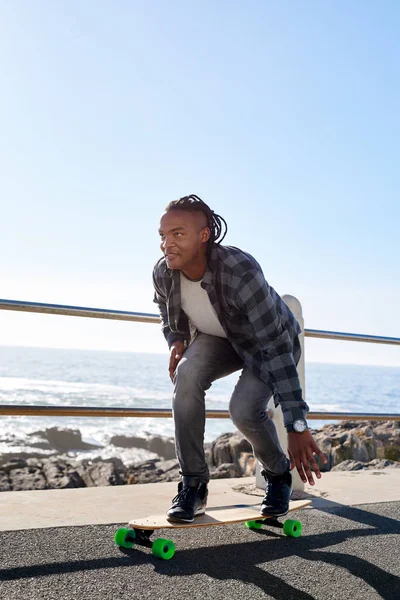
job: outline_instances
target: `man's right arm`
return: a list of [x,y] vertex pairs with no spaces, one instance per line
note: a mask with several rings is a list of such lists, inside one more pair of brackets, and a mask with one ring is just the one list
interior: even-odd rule
[[167,306],[166,299],[166,295],[165,291],[161,288],[158,282],[154,270],[153,273],[153,284],[155,293],[154,294],[153,302],[157,304],[159,311],[161,321],[162,329],[163,334],[166,340],[170,349],[174,343],[178,341],[184,343],[184,335],[171,331],[169,324]]
[[162,326],[162,330],[170,349],[169,374],[172,382],[174,379],[176,368],[182,357],[185,348],[184,343],[184,339],[182,335],[171,331],[168,324],[168,314],[165,294],[157,283],[154,271],[153,274],[153,281],[155,293],[153,301],[158,305]]

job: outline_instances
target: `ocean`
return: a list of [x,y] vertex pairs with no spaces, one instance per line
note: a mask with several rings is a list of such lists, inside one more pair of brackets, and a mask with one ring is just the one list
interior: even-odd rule
[[[171,408],[172,385],[168,375],[168,355],[80,350],[17,347],[0,347],[0,404],[52,405],[118,407],[140,407]],[[311,411],[399,412],[400,390],[400,368],[343,364],[306,363],[306,399]],[[1,418],[0,442],[15,436],[22,439],[32,432],[56,426],[80,430],[84,439],[104,446],[112,435],[144,435],[151,434],[173,436],[173,419],[137,418],[88,418],[4,416]],[[234,374],[214,383],[207,395],[207,409],[227,409],[230,396],[239,374]],[[230,419],[209,419],[206,426],[205,441],[211,441],[224,432],[235,431]],[[321,427],[326,421],[310,421],[311,428]]]

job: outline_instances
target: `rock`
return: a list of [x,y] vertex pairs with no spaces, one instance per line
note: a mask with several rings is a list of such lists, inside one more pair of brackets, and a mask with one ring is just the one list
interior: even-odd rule
[[85,483],[79,472],[70,465],[67,464],[56,459],[49,459],[43,466],[43,473],[47,481],[48,487],[51,489],[61,489],[85,487]]
[[156,469],[157,465],[160,461],[157,459],[149,459],[151,460],[144,461],[130,468],[130,470],[134,471],[135,472],[141,471],[142,472],[150,472]]
[[173,439],[158,436],[154,436],[149,439],[148,450],[167,460],[176,459],[175,443]]
[[134,436],[129,436],[119,435],[110,437],[110,443],[117,447],[126,448],[140,448],[148,450],[167,460],[172,459],[176,457],[175,450],[175,444],[174,439],[162,436],[150,436],[146,438]]
[[12,489],[7,473],[4,471],[0,470],[0,492],[9,491],[13,490]]
[[41,435],[45,432],[40,432],[40,434],[34,433],[28,434],[29,440],[29,447],[49,451],[50,454],[52,449],[52,447],[48,439],[44,439]]
[[14,469],[10,471],[9,476],[10,484],[13,491],[42,490],[47,489],[47,483],[45,478],[39,469],[35,469],[33,466],[20,469]]
[[359,461],[350,460],[346,460],[330,469],[333,471],[356,471],[361,470],[366,468],[367,463],[363,463]]
[[390,443],[384,448],[384,457],[387,459],[394,461],[400,461],[400,442]]
[[[240,432],[223,434],[216,439],[212,444],[206,444],[205,449],[206,459],[210,469],[210,474],[211,478],[217,478],[240,477],[243,475],[251,475],[255,473],[256,460],[252,454],[251,446]],[[174,458],[168,461],[160,461],[156,459],[145,461],[139,464],[129,467],[126,478],[128,483],[132,484],[141,483],[150,483],[166,481],[180,481],[179,466],[177,459]]]
[[23,458],[12,458],[7,462],[2,465],[2,470],[8,474],[9,474],[11,470],[19,469],[23,469],[27,467],[28,465],[27,460]]
[[[317,458],[321,471],[328,471],[347,461],[347,465],[352,464],[352,470],[363,468],[363,464],[369,464],[376,459],[385,459],[393,462],[400,461],[400,423],[395,421],[381,422],[361,422],[347,421],[336,424],[325,425],[322,429],[313,432],[313,436],[317,444],[328,459],[327,466]],[[243,476],[251,476],[255,473],[256,461],[253,455],[251,446],[240,432],[222,434],[211,445],[208,463],[212,470],[223,464],[234,464]]]
[[[123,462],[120,458],[113,456],[106,459],[103,459],[99,457],[94,459],[93,458],[89,461],[86,461],[87,464],[102,463],[112,463],[117,471],[122,474],[125,473],[126,468]],[[76,459],[75,464],[79,464],[81,462],[77,460]]]
[[337,465],[332,468],[332,471],[347,471],[370,470],[378,470],[392,467],[393,468],[400,468],[400,462],[396,462],[385,459],[375,459],[369,462],[349,460],[344,461]]
[[121,477],[119,472],[115,467],[114,463],[110,462],[105,463],[103,462],[99,462],[94,464],[87,469],[88,478],[84,478],[86,483],[90,480],[91,486],[110,486],[121,485],[125,482]]
[[254,455],[248,452],[241,452],[238,458],[238,462],[240,469],[241,475],[237,475],[246,477],[254,476],[256,472],[257,459],[254,456]]
[[55,451],[51,452],[47,452],[43,450],[39,450],[25,445],[23,451],[19,448],[14,449],[11,447],[8,452],[2,452],[0,455],[0,466],[14,460],[20,461],[25,460],[25,461],[31,458],[36,458],[38,459],[47,458],[58,453]]
[[127,473],[126,478],[128,484],[149,483],[176,481],[180,481],[179,465],[177,460],[173,459],[166,461],[149,460],[129,468]]
[[158,461],[157,463],[157,467],[162,469],[164,473],[168,473],[180,468],[179,467],[178,459],[174,458],[166,461]]
[[62,452],[70,450],[82,450],[98,448],[98,444],[91,444],[83,441],[80,430],[64,429],[57,427],[53,427],[42,431],[36,431],[29,435],[36,438],[41,438],[47,441],[50,447]]
[[217,479],[230,478],[241,477],[242,474],[239,468],[233,463],[222,463],[217,468],[212,470],[210,474],[211,479]]
[[124,448],[140,448],[147,449],[148,439],[146,438],[134,436],[116,435],[110,438],[109,443],[117,447]]
[[398,443],[400,440],[400,421],[386,421],[384,422],[373,422],[373,431],[374,435],[379,441],[393,443]]
[[250,444],[241,433],[237,432],[232,433],[227,433],[220,436],[212,443],[211,450],[211,467],[218,467],[219,465],[233,463],[240,469],[239,459],[243,453],[252,454],[252,448]]
[[[58,489],[115,485],[121,485],[125,483],[125,470],[121,459],[111,459],[107,461],[78,461],[65,457],[53,457],[44,460],[30,459],[24,463],[19,463],[20,468],[15,468],[18,463],[14,460],[14,464],[9,465],[9,489],[16,490]],[[3,488],[0,484],[0,490],[7,487],[3,477]]]
[[26,465],[29,467],[33,467],[42,470],[45,463],[41,458],[39,459],[35,457],[31,457],[26,460]]
[[400,468],[400,462],[398,461],[393,461],[386,459],[375,459],[369,463],[368,468],[371,469],[382,469],[391,467],[396,468]]
[[[168,459],[156,458],[126,467],[119,457],[77,460],[65,453],[52,457],[20,454],[12,458],[8,456],[0,470],[0,491],[46,489],[55,489],[161,482],[180,480],[179,466],[175,456],[174,443],[172,439],[159,436],[152,436],[148,438],[113,436],[112,440],[114,447],[137,447],[166,455]],[[315,440],[328,459],[328,465],[321,465],[321,470],[348,470],[355,471],[363,469],[376,470],[400,467],[400,439],[400,422],[346,422],[327,426],[313,432]],[[251,446],[239,432],[223,434],[210,444],[205,444],[205,454],[212,478],[254,476],[257,461],[253,455]],[[85,449],[97,447],[83,442],[79,431],[52,428],[34,435],[46,434],[52,444],[56,443],[58,448],[83,445]]]
[[331,451],[331,461],[332,469],[336,465],[344,461],[352,459],[353,455],[352,447],[348,441],[345,444],[334,447]]
[[232,434],[228,433],[220,435],[212,444],[211,451],[211,465],[216,466],[223,464],[232,463],[232,458],[230,440]]
[[204,450],[206,462],[209,467],[213,466],[212,465],[212,445],[211,443],[207,443],[205,444],[204,445]]
[[364,463],[368,463],[377,458],[384,458],[396,461],[400,459],[400,424],[394,421],[382,422],[359,422],[348,421],[337,424],[326,425],[321,429],[313,432],[314,440],[328,458],[328,465],[323,465],[319,459],[317,461],[322,471],[328,471],[344,461],[349,460]]

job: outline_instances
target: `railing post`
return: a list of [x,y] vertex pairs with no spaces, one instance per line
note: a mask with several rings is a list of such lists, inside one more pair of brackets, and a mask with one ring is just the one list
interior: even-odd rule
[[[302,354],[298,366],[298,371],[304,399],[305,399],[305,368],[304,345],[304,322],[301,305],[298,299],[290,295],[284,295],[282,298],[288,306],[295,316],[300,325],[302,332],[299,336],[302,350]],[[287,454],[287,433],[284,424],[282,411],[280,406],[275,408],[273,398],[268,402],[268,410],[274,421],[277,431],[279,441],[284,452]],[[300,478],[296,469],[292,470],[293,482],[293,491],[304,491],[304,485]],[[257,463],[256,472],[256,488],[265,488],[265,481],[261,473],[261,469],[259,463]]]

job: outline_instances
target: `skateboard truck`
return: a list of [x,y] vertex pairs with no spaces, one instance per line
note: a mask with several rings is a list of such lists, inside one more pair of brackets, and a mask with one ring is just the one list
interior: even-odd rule
[[152,547],[153,541],[149,539],[154,532],[153,530],[129,529],[129,533],[125,535],[125,540],[132,543],[134,545],[140,545],[146,547]]
[[276,518],[270,518],[268,521],[268,526],[270,527],[274,527],[278,528],[283,529],[284,525],[282,522],[281,522]]
[[175,553],[175,545],[172,540],[169,540],[161,538],[151,541],[150,537],[155,531],[127,528],[121,528],[116,531],[114,538],[115,543],[120,547],[128,549],[131,549],[135,544],[151,548],[153,556],[166,560],[171,559]]

